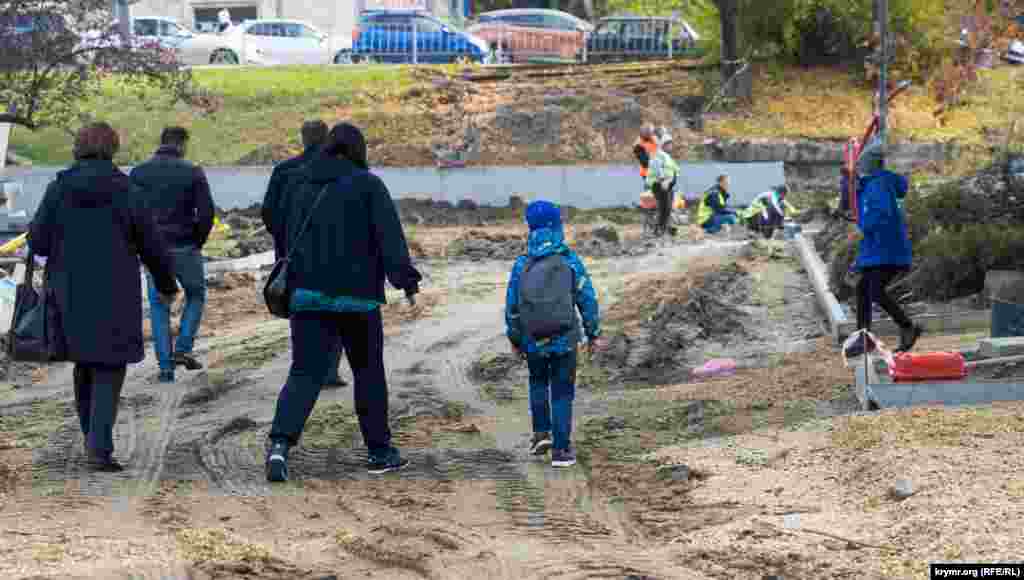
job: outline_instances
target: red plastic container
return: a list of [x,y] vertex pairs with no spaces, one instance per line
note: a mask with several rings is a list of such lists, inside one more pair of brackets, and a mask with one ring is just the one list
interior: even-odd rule
[[965,378],[968,373],[966,361],[960,352],[927,352],[925,353],[902,353],[894,355],[893,362],[889,370],[891,378],[897,382],[927,381],[942,380],[959,380]]

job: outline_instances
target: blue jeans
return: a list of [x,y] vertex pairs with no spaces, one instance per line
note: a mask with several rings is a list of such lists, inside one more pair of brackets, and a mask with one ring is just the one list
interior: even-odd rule
[[388,391],[383,356],[383,329],[381,311],[377,309],[367,313],[331,313],[305,312],[294,314],[290,319],[293,361],[287,381],[280,392],[269,437],[273,441],[285,441],[291,445],[298,444],[305,425],[316,403],[326,378],[337,369],[334,346],[341,343],[353,372],[355,407],[364,441],[371,455],[383,453],[390,449],[391,435],[388,419]]
[[[185,303],[180,322],[179,334],[173,348],[173,352],[184,353],[192,353],[195,338],[199,330],[206,301],[207,288],[203,258],[199,249],[193,246],[173,247],[170,252],[174,260],[175,277],[184,290]],[[175,365],[172,356],[170,308],[161,302],[151,274],[147,271],[147,286],[150,305],[150,316],[156,354],[161,370],[173,370]]]
[[528,364],[530,376],[529,398],[532,422],[534,432],[552,432],[554,449],[564,450],[569,448],[572,428],[572,407],[575,394],[575,383],[577,363],[577,351],[574,349],[565,354],[545,356],[538,353],[528,354]]
[[725,224],[734,225],[737,223],[735,214],[725,213],[715,213],[703,226],[704,232],[711,234],[717,234]]

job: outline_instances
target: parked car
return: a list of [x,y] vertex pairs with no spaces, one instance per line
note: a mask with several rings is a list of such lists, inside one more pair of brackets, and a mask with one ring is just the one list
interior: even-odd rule
[[372,10],[363,12],[353,33],[352,44],[349,60],[354,63],[365,62],[403,63],[412,62],[415,35],[416,61],[420,63],[451,63],[464,59],[480,63],[490,62],[489,46],[484,40],[472,34],[458,30],[425,12],[417,10]]
[[[164,51],[173,58],[177,47],[185,40],[194,36],[193,32],[173,19],[157,17],[132,18],[132,47],[148,49],[155,48]],[[94,30],[84,34],[83,45],[100,47],[113,46],[120,46],[121,38],[119,32],[121,23],[114,21],[103,31]]]
[[26,51],[31,51],[32,47],[51,43],[54,38],[68,38],[69,27],[67,22],[61,15],[51,12],[40,12],[29,14],[0,14],[0,50],[5,57],[0,57],[6,60],[7,55],[13,55]]
[[580,54],[579,59],[586,58],[587,62],[598,62],[661,59],[672,57],[688,56],[692,57],[701,55],[697,45],[701,37],[688,23],[679,19],[664,17],[620,16],[603,18],[598,22],[592,34],[588,36],[586,43],[586,55]]
[[176,48],[179,61],[185,65],[226,64],[288,65],[305,64],[327,64],[339,62],[339,55],[348,51],[350,42],[344,38],[330,38],[308,23],[293,20],[261,19],[247,21],[215,34],[194,34],[183,40]]
[[469,32],[487,41],[495,60],[506,62],[519,62],[534,58],[550,58],[573,59],[581,50],[587,34],[593,31],[593,25],[573,15],[562,11],[542,9],[509,9],[487,12],[479,15],[477,23],[468,28]]

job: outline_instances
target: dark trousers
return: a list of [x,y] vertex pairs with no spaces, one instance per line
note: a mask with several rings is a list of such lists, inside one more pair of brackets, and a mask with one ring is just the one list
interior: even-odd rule
[[672,210],[672,190],[663,188],[660,183],[655,183],[652,188],[652,192],[657,200],[658,210],[658,230],[665,231],[668,226]]
[[774,230],[782,227],[784,222],[784,216],[773,207],[769,206],[766,211],[768,215],[766,218],[762,211],[753,217],[753,229],[761,233],[767,238],[771,238],[774,233]]
[[551,432],[553,439],[553,448],[563,450],[570,447],[577,361],[577,351],[574,349],[566,354],[545,356],[539,353],[528,355],[529,379],[529,399],[533,429],[534,433]]
[[126,365],[115,366],[81,363],[76,363],[73,373],[75,401],[80,424],[87,446],[91,453],[100,458],[109,458],[113,451],[113,427],[116,421],[120,396],[126,376]]
[[341,342],[354,376],[354,391],[355,407],[363,438],[371,454],[382,452],[390,448],[391,434],[388,422],[388,392],[383,357],[383,330],[381,312],[377,309],[368,313],[297,313],[290,319],[293,360],[288,378],[279,396],[270,436],[271,440],[285,440],[291,445],[297,444],[322,388],[331,371],[333,345]]
[[861,271],[862,275],[857,285],[857,309],[858,329],[870,330],[872,322],[872,303],[878,303],[883,310],[902,328],[908,328],[912,326],[912,322],[901,307],[886,291],[886,287],[899,275],[907,271],[907,267],[889,266],[866,267]]

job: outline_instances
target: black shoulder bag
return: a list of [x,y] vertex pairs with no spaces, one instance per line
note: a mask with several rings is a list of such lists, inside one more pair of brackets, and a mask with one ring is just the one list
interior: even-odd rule
[[26,259],[25,278],[16,288],[13,316],[7,342],[8,355],[12,360],[25,362],[48,363],[65,361],[67,356],[66,341],[52,290],[45,283],[41,292],[34,287],[35,254],[29,250]]
[[298,243],[307,231],[316,209],[330,185],[330,183],[321,189],[309,210],[303,223],[296,235],[292,239],[286,256],[278,260],[271,271],[263,291],[265,302],[270,313],[275,317],[288,319],[290,315],[290,306],[291,294],[288,284],[289,273],[288,268],[291,259],[297,248]]

